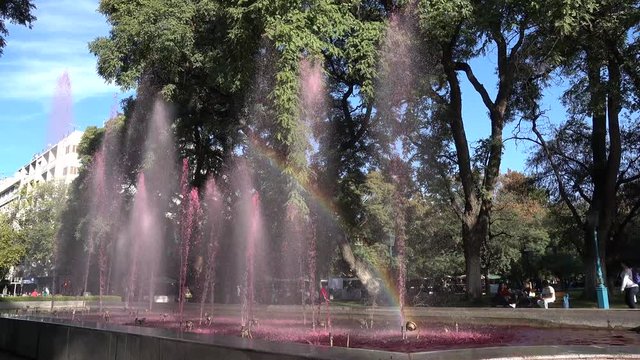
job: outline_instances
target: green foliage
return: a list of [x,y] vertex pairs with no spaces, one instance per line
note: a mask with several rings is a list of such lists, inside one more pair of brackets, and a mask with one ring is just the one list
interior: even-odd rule
[[586,25],[589,27],[594,20],[594,11],[604,2],[593,0],[574,0],[570,1],[552,1],[550,6],[547,9],[549,18],[554,20],[553,26],[559,31],[561,35],[567,35]]
[[584,265],[580,257],[574,253],[566,252],[548,252],[541,256],[539,261],[541,277],[545,277],[545,275],[551,275],[565,281],[574,278],[578,277],[583,273]]
[[389,240],[395,235],[395,221],[399,211],[404,212],[406,217],[406,258],[409,277],[440,277],[464,272],[464,260],[460,252],[459,226],[454,214],[445,206],[438,205],[432,198],[412,193],[411,199],[402,203],[402,208],[397,209],[396,196],[403,196],[396,193],[396,186],[385,179],[383,173],[375,171],[368,174],[364,183],[355,193],[362,201],[360,209],[355,217],[357,222],[352,229],[351,237],[355,239],[354,252],[363,262],[376,269],[397,268],[397,258]]
[[474,11],[474,7],[472,2],[468,0],[455,0],[451,1],[437,0],[422,0],[419,4],[419,12],[422,25],[428,32],[432,34],[437,41],[446,41],[451,38],[452,34],[456,32],[462,23],[471,19]]
[[[141,159],[145,122],[157,94],[173,105],[175,134],[181,156],[189,159],[193,185],[201,187],[207,177],[220,175],[238,158],[247,159],[257,174],[255,185],[266,203],[277,204],[277,210],[267,214],[270,234],[278,244],[288,220],[281,210],[295,208],[305,219],[332,227],[319,236],[319,245],[332,255],[336,240],[347,236],[358,259],[372,267],[395,267],[388,244],[389,234],[394,233],[398,214],[405,217],[409,275],[418,277],[460,274],[464,271],[462,224],[480,213],[490,222],[488,233],[473,239],[484,239],[482,261],[488,272],[522,275],[535,269],[557,274],[576,270],[560,266],[562,262],[573,263],[585,244],[575,239],[582,227],[571,222],[569,210],[548,203],[547,193],[532,185],[533,180],[514,173],[498,178],[506,123],[520,117],[532,119],[541,115],[539,105],[552,74],[573,80],[564,102],[575,116],[555,133],[552,150],[558,152],[560,176],[571,180],[572,198],[578,201],[596,180],[589,175],[594,162],[588,160],[590,126],[583,120],[593,109],[590,95],[595,85],[585,81],[585,48],[597,49],[595,62],[604,75],[608,60],[621,56],[623,107],[632,119],[638,106],[637,59],[638,40],[632,36],[638,25],[637,2],[578,0],[516,1],[422,0],[418,2],[262,0],[252,1],[102,0],[99,8],[113,28],[108,36],[93,40],[89,49],[98,57],[98,73],[123,88],[137,88],[137,97],[129,101],[125,115],[117,120],[127,138],[126,150],[117,156],[125,167],[124,186],[133,184],[137,172],[153,159]],[[480,60],[495,63],[497,91],[475,82],[490,116],[493,136],[473,144],[455,136],[450,122],[454,117],[452,78],[471,77],[463,65]],[[411,21],[418,20],[419,32],[409,34],[416,53],[410,61],[425,63],[408,71],[418,84],[396,98],[390,75],[403,69],[383,62],[397,43],[383,44],[388,27],[404,14]],[[322,64],[327,90],[326,113],[309,115],[301,106],[300,61]],[[631,122],[621,132],[627,152],[622,161],[630,185],[623,184],[616,202],[627,215],[637,211],[637,134]],[[65,234],[71,238],[84,225],[86,178],[84,174],[77,180],[68,217],[75,220]],[[400,139],[407,160],[406,184],[389,181],[389,150]],[[105,129],[89,128],[79,148],[85,168],[103,140]],[[556,200],[559,188],[552,182],[553,169],[543,166],[543,152],[531,162],[540,170],[538,179]],[[311,186],[336,204],[325,214],[312,201]],[[388,116],[384,108],[390,103],[396,112]],[[97,232],[105,232],[109,224],[98,224]],[[314,124],[305,124],[305,117],[314,117]],[[452,66],[454,72],[445,74],[445,66]],[[578,207],[581,214],[589,208],[583,204]]]
[[80,161],[83,167],[87,167],[91,163],[93,156],[98,150],[104,136],[105,130],[104,128],[99,128],[95,126],[90,126],[86,128],[80,141],[77,150]]
[[[187,60],[195,64],[199,58],[193,54],[189,54],[194,42],[194,36],[190,22],[195,13],[195,5],[192,1],[161,0],[133,1],[103,0],[100,4],[99,11],[106,15],[109,22],[117,27],[112,30],[110,38],[101,37],[93,41],[90,45],[90,50],[98,55],[98,72],[108,79],[114,80],[125,89],[135,88],[143,73],[150,70],[149,65],[153,64],[153,70],[162,73],[171,78],[177,75],[178,70],[175,66]],[[133,48],[132,42],[140,45]]]
[[63,183],[51,181],[50,182],[38,183],[22,188],[20,196],[12,211],[15,215],[15,224],[25,247],[25,253],[22,262],[26,276],[50,276],[54,263],[56,239],[60,225],[60,216],[66,204],[68,186]]
[[36,17],[32,13],[36,7],[31,0],[2,0],[0,3],[0,57],[6,44],[5,37],[9,34],[5,22],[6,20],[13,24],[23,25],[31,29],[33,21],[36,21]]
[[542,190],[534,186],[533,180],[518,172],[509,172],[500,178],[499,190],[494,200],[494,211],[492,217],[489,238],[485,247],[484,260],[490,274],[506,274],[513,273],[521,279],[535,275],[536,271],[532,269],[526,257],[539,256],[545,253],[550,241],[547,218],[546,195]]
[[427,196],[416,196],[408,203],[407,230],[407,239],[409,251],[408,262],[408,273],[410,278],[421,278],[425,277],[436,278],[442,278],[446,276],[459,275],[464,273],[464,260],[459,221],[449,206],[438,201],[435,197]]
[[13,221],[7,216],[3,214],[0,214],[0,278],[4,278],[7,272],[11,267],[19,264],[25,253],[24,239],[22,238],[22,234],[15,230]]

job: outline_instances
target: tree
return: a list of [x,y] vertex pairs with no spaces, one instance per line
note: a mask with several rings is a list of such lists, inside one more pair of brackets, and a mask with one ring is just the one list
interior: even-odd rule
[[[97,39],[90,44],[90,49],[98,58],[98,72],[107,79],[126,88],[137,87],[153,97],[157,91],[176,107],[176,133],[181,153],[191,161],[194,186],[200,186],[209,175],[217,175],[236,158],[252,156],[249,148],[256,145],[282,161],[281,186],[286,193],[286,200],[282,205],[288,209],[295,208],[303,220],[307,213],[306,196],[301,189],[310,187],[308,157],[308,132],[300,117],[299,69],[302,58],[312,61],[327,61],[337,68],[335,75],[347,74],[335,88],[341,92],[343,114],[353,128],[360,121],[348,101],[357,89],[370,100],[377,53],[376,42],[381,32],[385,8],[376,2],[361,5],[322,0],[311,2],[290,1],[222,2],[210,0],[196,3],[156,0],[142,3],[119,0],[102,0],[100,10],[113,26],[110,36]],[[375,280],[353,256],[346,234],[349,230],[343,229],[342,233],[330,240],[337,240],[345,257],[363,278]],[[363,131],[356,130],[347,145],[358,141]],[[365,118],[371,116],[372,107],[370,101],[365,111],[358,110]],[[331,197],[339,198],[340,193],[328,191]],[[136,102],[143,101],[140,90]]]
[[26,26],[31,28],[34,21],[36,21],[36,17],[31,13],[36,8],[31,0],[0,0],[0,57],[6,44],[6,40],[5,38],[9,33],[6,26],[5,21],[9,21],[11,23]]
[[486,243],[483,247],[483,259],[485,274],[510,274],[520,281],[536,275],[539,269],[534,269],[531,262],[532,258],[542,256],[550,242],[550,237],[548,231],[548,222],[547,197],[544,191],[536,187],[534,180],[518,172],[509,171],[499,177],[495,198],[494,209],[490,221],[489,235]]
[[21,189],[19,198],[16,202],[13,210],[17,230],[23,240],[25,252],[22,262],[26,276],[51,276],[54,263],[55,245],[57,234],[60,224],[60,216],[66,204],[67,184],[51,181],[50,182],[36,183]]
[[11,267],[19,264],[25,253],[25,249],[21,235],[21,234],[14,229],[13,223],[8,216],[2,214],[0,217],[0,277],[4,278]]
[[[620,239],[625,227],[640,209],[636,191],[640,177],[637,161],[640,156],[637,145],[637,120],[631,118],[637,111],[639,85],[637,71],[639,65],[637,52],[638,40],[629,34],[637,29],[640,14],[637,1],[611,1],[566,2],[562,4],[548,31],[558,33],[557,46],[545,65],[553,70],[557,65],[564,75],[571,80],[571,85],[564,95],[563,100],[569,111],[569,120],[550,130],[546,137],[537,120],[545,114],[534,104],[530,117],[536,142],[540,145],[539,152],[532,157],[531,162],[537,169],[542,180],[568,208],[574,221],[583,232],[583,240],[578,245],[584,261],[586,294],[594,299],[596,279],[596,241],[601,258],[610,259],[608,252],[614,250],[614,259],[621,254]],[[579,2],[581,11],[571,11]]]
[[[452,159],[455,166],[439,174],[449,179],[458,179],[460,183],[460,193],[450,192],[451,203],[461,222],[466,266],[467,293],[474,299],[481,297],[481,249],[489,234],[489,221],[493,208],[493,193],[498,179],[503,149],[503,130],[506,123],[511,120],[518,109],[514,94],[520,82],[532,72],[529,61],[539,39],[535,20],[541,16],[540,8],[544,8],[544,2],[498,1],[474,1],[460,0],[446,2],[425,0],[420,2],[421,23],[426,35],[425,40],[436,45],[440,53],[443,76],[432,95],[442,108],[438,113],[441,119],[448,123],[455,159]],[[463,101],[459,73],[464,74],[482,100],[488,113],[490,128],[490,137],[480,144],[476,159],[471,155],[462,117],[462,107]],[[497,75],[495,96],[491,97],[489,90],[477,79],[469,61],[482,55],[494,57]],[[454,187],[448,186],[452,192]]]

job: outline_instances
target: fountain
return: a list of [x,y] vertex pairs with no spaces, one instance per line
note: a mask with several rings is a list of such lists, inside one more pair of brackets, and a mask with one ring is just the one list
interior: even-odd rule
[[139,278],[139,270],[141,259],[141,243],[146,236],[147,232],[151,230],[149,214],[147,210],[149,196],[148,196],[144,173],[139,173],[136,192],[133,200],[134,204],[131,221],[132,226],[128,235],[131,243],[131,251],[129,254],[129,267],[128,282],[126,290],[126,298],[125,307],[129,308],[134,298],[136,289],[138,289],[137,279]]
[[[521,308],[517,316],[505,309],[462,309],[415,308],[408,306],[406,291],[407,265],[406,220],[403,215],[403,167],[406,163],[398,143],[379,139],[386,147],[386,179],[394,186],[393,221],[395,262],[384,290],[397,302],[389,306],[337,303],[330,297],[337,291],[328,275],[330,251],[324,251],[320,240],[340,231],[330,203],[312,188],[287,178],[308,203],[307,209],[256,180],[265,174],[281,174],[279,159],[263,149],[259,139],[233,152],[225,170],[207,175],[203,185],[196,180],[198,167],[183,157],[179,173],[176,153],[188,154],[195,150],[187,146],[178,150],[172,137],[171,116],[165,104],[153,97],[132,117],[137,126],[120,138],[108,130],[92,162],[89,176],[90,222],[83,231],[88,243],[83,271],[83,293],[97,288],[101,297],[96,312],[89,304],[80,310],[61,314],[37,314],[51,322],[37,332],[35,348],[51,356],[87,351],[74,336],[79,336],[111,355],[125,352],[159,358],[172,351],[182,357],[201,356],[208,351],[224,357],[245,357],[336,358],[411,358],[417,352],[511,345],[541,345],[610,344],[639,346],[640,340],[617,330],[557,330],[531,327],[531,323],[554,326],[555,313]],[[388,56],[383,58],[383,73],[379,91],[391,100],[387,108],[381,107],[382,127],[402,137],[403,105],[394,100],[408,98],[416,79],[410,78],[412,53],[407,26],[401,18],[393,17],[384,45]],[[324,76],[320,64],[306,59],[300,65],[301,119],[310,134],[317,130],[317,120],[326,116]],[[0,348],[20,352],[9,340],[9,328],[23,335],[33,331],[22,319],[0,318]],[[600,324],[630,324],[624,315],[590,313],[587,317]],[[564,325],[576,325],[586,316],[578,312],[565,312]],[[112,293],[124,296],[124,303],[103,304],[102,295]],[[126,165],[135,168],[133,179],[123,179]],[[123,148],[133,154],[121,164],[118,160]],[[521,355],[541,350],[517,349]],[[494,349],[490,356],[511,354]],[[309,135],[310,149],[317,145],[313,136]],[[97,284],[91,284],[92,273],[99,278]],[[173,285],[160,287],[160,278]],[[311,308],[311,322],[306,318]]]
[[[208,241],[204,248],[206,255],[205,275],[202,284],[202,292],[200,310],[200,324],[205,316],[206,325],[211,325],[211,320],[214,310],[215,288],[215,277],[216,259],[218,252],[223,217],[222,198],[214,179],[210,177],[205,186],[205,195],[206,193],[205,204],[207,205],[208,233]],[[210,298],[211,302],[210,312],[205,315],[204,310],[205,303],[209,294],[209,288],[211,292]]]
[[58,77],[52,105],[52,110],[47,132],[46,143],[49,144],[54,144],[70,133],[73,129],[73,110],[71,80],[69,76],[68,71],[64,71],[60,77]]
[[191,245],[194,227],[196,226],[196,218],[199,207],[199,196],[197,188],[190,188],[188,181],[188,159],[183,159],[183,169],[181,181],[181,213],[180,228],[181,232],[180,245],[180,264],[179,287],[179,313],[180,321],[183,322],[183,310],[187,295],[187,276],[189,253]]

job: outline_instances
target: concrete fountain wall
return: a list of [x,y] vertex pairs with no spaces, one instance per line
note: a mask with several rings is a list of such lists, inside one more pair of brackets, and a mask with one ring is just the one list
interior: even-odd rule
[[640,359],[640,347],[635,346],[615,347],[589,346],[527,346],[467,349],[414,353],[410,354],[360,349],[333,348],[293,343],[286,344],[224,336],[204,336],[196,334],[178,334],[172,331],[154,328],[136,327],[99,323],[82,323],[59,320],[46,320],[15,316],[2,316],[0,320],[0,351],[8,352],[28,359],[72,360],[77,359],[113,360],[178,359],[190,360],[201,359],[285,359],[344,359],[348,360],[371,359],[422,359],[426,360],[485,359]]
[[409,358],[404,354],[368,350],[318,347],[301,344],[282,344],[231,337],[207,337],[194,334],[178,334],[172,331],[150,328],[91,323],[76,323],[65,321],[47,321],[22,317],[0,317],[0,350],[30,359],[72,360],[76,359],[115,360],[206,359],[326,359],[396,359]]

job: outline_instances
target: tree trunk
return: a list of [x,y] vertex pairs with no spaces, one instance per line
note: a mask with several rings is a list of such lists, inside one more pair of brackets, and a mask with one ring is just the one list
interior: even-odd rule
[[[612,56],[608,59],[607,68],[609,77],[604,84],[601,73],[601,60],[599,56],[599,49],[587,47],[587,76],[589,81],[590,97],[590,107],[592,118],[592,130],[591,147],[593,158],[592,178],[594,188],[585,226],[584,262],[585,268],[585,297],[595,299],[596,282],[599,281],[596,270],[596,256],[600,257],[603,280],[606,279],[606,249],[611,237],[612,225],[616,215],[616,186],[621,160],[621,145],[619,121],[619,115],[621,107],[620,88],[621,90],[620,67]],[[598,248],[596,253],[594,234],[597,230]]]
[[485,224],[483,233],[478,233],[477,222],[478,224],[479,203],[476,197],[476,187],[471,166],[471,159],[462,117],[462,95],[454,61],[453,49],[457,41],[457,34],[448,43],[442,44],[443,48],[442,61],[450,91],[449,113],[448,117],[456,151],[457,163],[464,196],[464,209],[462,209],[462,233],[465,261],[465,266],[467,293],[472,299],[478,299],[482,296],[481,281],[481,247],[488,230]]
[[488,218],[486,212],[482,211],[478,215],[470,214],[464,224],[462,230],[465,260],[466,280],[466,290],[469,297],[474,300],[480,299],[482,295],[482,284],[481,280],[482,272],[481,249],[488,233]]
[[585,299],[596,300],[596,295],[595,288],[597,275],[596,277],[595,245],[594,235],[595,227],[595,221],[586,221],[584,228],[584,238],[583,253],[584,275],[584,291],[583,295]]

